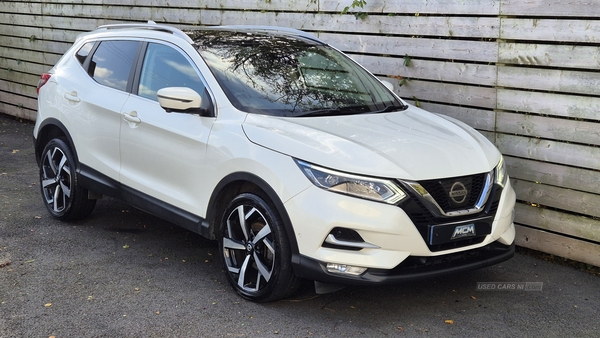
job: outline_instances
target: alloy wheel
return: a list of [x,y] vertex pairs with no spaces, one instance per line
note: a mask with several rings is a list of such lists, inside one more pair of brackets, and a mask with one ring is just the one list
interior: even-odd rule
[[42,158],[41,175],[41,183],[44,198],[49,207],[54,213],[59,214],[63,212],[69,208],[71,201],[72,177],[71,166],[65,153],[58,147],[54,147],[47,150]]
[[222,240],[223,253],[228,272],[241,290],[252,293],[257,292],[267,286],[273,274],[275,261],[275,246],[271,226],[264,215],[253,205],[241,204],[234,208],[227,218]]

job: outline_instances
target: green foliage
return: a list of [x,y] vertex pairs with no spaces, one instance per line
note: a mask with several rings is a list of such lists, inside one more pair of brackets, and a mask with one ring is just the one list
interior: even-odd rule
[[29,39],[30,42],[35,42],[37,39],[38,38],[34,35],[31,35]]
[[404,58],[404,63],[403,63],[405,67],[408,67],[409,66],[411,61],[411,57],[406,54]]
[[[364,6],[368,3],[364,0],[353,0],[352,4],[349,6],[344,7],[340,14],[346,14],[348,13],[350,9],[360,8],[364,8]],[[359,12],[354,13],[355,18],[358,19],[364,20],[368,15],[367,13],[359,11]]]
[[415,106],[417,107],[421,107],[421,104],[419,100],[414,96],[412,98],[415,102]]

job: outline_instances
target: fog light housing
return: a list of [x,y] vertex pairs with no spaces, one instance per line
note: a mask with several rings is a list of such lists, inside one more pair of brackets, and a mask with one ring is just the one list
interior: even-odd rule
[[327,264],[327,271],[331,273],[342,274],[349,275],[358,276],[365,272],[368,268],[352,266],[344,264],[328,263]]

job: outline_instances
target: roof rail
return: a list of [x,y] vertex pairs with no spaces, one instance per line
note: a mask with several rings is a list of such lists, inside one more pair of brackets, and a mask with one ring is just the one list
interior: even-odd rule
[[181,38],[185,40],[192,45],[193,42],[189,36],[180,30],[174,27],[165,25],[159,25],[152,21],[148,21],[148,23],[142,23],[120,24],[115,24],[103,25],[96,28],[95,31],[100,30],[125,29],[144,29],[163,32],[172,34]]

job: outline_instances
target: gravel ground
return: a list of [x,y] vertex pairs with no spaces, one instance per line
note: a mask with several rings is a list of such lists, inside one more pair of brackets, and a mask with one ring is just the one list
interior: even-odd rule
[[[292,299],[265,304],[255,304],[239,298],[227,284],[217,256],[215,243],[111,199],[101,199],[89,219],[73,223],[61,223],[49,217],[42,203],[32,145],[33,124],[0,114],[0,337],[315,337],[462,336],[475,337],[565,337],[597,337],[600,329],[600,277],[585,271],[520,252],[511,260],[500,265],[449,277],[389,287],[349,288],[328,295],[316,295],[309,283]],[[507,290],[479,291],[477,282],[496,282]],[[541,291],[510,290],[511,286],[527,282],[542,287]]]

